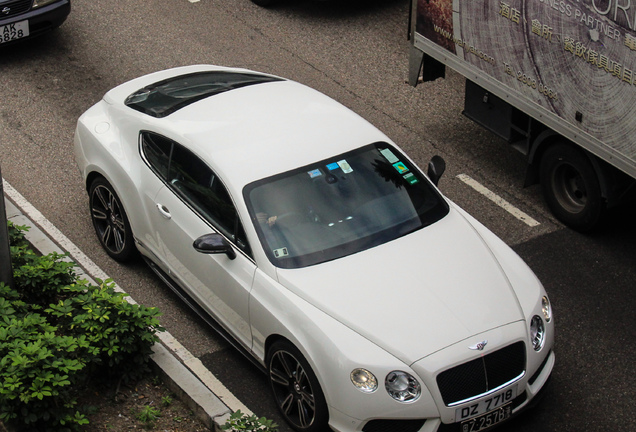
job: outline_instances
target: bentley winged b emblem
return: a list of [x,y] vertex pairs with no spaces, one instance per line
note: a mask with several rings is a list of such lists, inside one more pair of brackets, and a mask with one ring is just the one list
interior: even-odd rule
[[484,340],[472,346],[469,346],[469,349],[483,351],[488,342],[488,340]]

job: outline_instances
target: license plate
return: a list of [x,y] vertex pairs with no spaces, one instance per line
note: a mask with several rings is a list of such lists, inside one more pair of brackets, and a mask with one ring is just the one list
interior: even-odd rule
[[517,395],[517,384],[507,389],[492,395],[487,398],[477,401],[471,405],[456,409],[455,422],[463,421],[473,417],[476,417],[489,412],[513,400]]
[[0,27],[0,43],[4,43],[8,42],[25,37],[29,36],[29,24],[28,20],[18,22],[14,23],[5,25]]
[[508,403],[492,411],[480,416],[468,420],[461,423],[461,432],[477,432],[485,430],[509,418],[512,413],[512,404]]

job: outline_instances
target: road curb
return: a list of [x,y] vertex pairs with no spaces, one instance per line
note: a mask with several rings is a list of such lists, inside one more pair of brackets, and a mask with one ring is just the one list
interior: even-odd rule
[[[154,368],[163,379],[168,388],[172,391],[193,411],[196,416],[204,425],[212,430],[221,431],[221,426],[225,424],[230,415],[233,411],[184,365],[179,361],[174,352],[160,343],[153,345],[153,352],[151,359]],[[25,225],[30,228],[25,234],[26,238],[35,250],[45,255],[54,252],[62,254],[66,252],[50,238],[27,216],[9,198],[5,197],[7,219],[18,225]],[[95,283],[92,276],[88,274],[78,265],[76,273],[80,279],[88,279],[91,283]]]

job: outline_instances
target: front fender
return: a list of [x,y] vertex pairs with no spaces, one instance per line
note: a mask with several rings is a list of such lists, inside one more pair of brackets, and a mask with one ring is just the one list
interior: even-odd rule
[[[416,402],[405,404],[393,400],[384,389],[384,381],[387,374],[395,370],[401,370],[418,377],[413,370],[395,357],[289,291],[257,269],[250,300],[250,316],[253,339],[253,354],[265,365],[267,342],[271,337],[283,337],[295,345],[305,357],[315,373],[322,388],[331,412],[335,409],[341,411],[346,410],[345,415],[361,420],[372,418],[427,418],[440,416],[433,400],[422,379],[418,378],[422,386],[422,395]],[[378,380],[378,389],[372,393],[363,393],[354,387],[350,379],[351,371],[357,367],[364,368],[372,372]]]

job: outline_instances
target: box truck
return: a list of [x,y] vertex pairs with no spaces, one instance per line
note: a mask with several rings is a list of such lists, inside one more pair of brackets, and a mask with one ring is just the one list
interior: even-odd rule
[[409,81],[411,85],[444,77],[447,66],[466,77],[464,115],[501,137],[527,157],[526,185],[540,183],[547,204],[557,218],[574,229],[586,231],[595,227],[608,209],[635,195],[636,173],[636,3],[629,0],[412,0],[410,19],[411,49],[409,63]]

